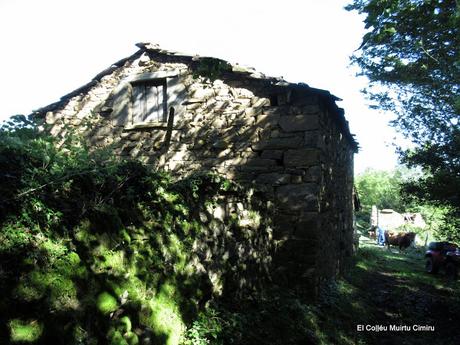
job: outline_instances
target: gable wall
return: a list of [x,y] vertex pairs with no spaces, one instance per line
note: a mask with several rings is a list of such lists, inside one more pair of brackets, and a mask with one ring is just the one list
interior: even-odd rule
[[[321,279],[333,277],[341,268],[352,242],[352,148],[343,137],[328,112],[325,100],[318,95],[301,93],[287,89],[268,87],[266,81],[237,77],[211,82],[202,77],[194,78],[186,63],[151,60],[145,55],[104,77],[85,94],[74,97],[61,110],[47,113],[46,122],[52,126],[51,132],[55,135],[64,135],[69,132],[64,125],[69,125],[82,133],[94,147],[112,145],[115,155],[138,158],[148,164],[166,169],[178,175],[185,175],[195,171],[213,170],[245,183],[257,186],[275,206],[273,242],[276,249],[275,262],[277,275],[283,280],[298,282],[304,280],[313,285]],[[177,100],[169,105],[176,109],[173,127],[165,124],[155,127],[131,129],[130,85],[126,82],[135,74],[160,72],[178,75],[168,79],[168,87]],[[327,260],[323,259],[326,248],[328,253]]]

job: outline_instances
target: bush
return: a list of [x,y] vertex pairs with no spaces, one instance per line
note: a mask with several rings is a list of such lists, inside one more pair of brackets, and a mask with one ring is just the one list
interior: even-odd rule
[[185,324],[193,321],[199,308],[211,298],[211,284],[207,275],[195,271],[192,266],[193,243],[202,230],[203,224],[197,212],[221,194],[242,192],[236,185],[216,175],[196,175],[175,183],[167,173],[148,169],[139,162],[119,160],[105,150],[90,151],[82,142],[72,137],[62,141],[39,132],[30,120],[18,117],[0,131],[0,191],[3,197],[0,201],[0,287],[2,294],[0,301],[0,338],[10,343],[29,342],[40,344],[136,344],[143,340],[176,345],[182,338]]

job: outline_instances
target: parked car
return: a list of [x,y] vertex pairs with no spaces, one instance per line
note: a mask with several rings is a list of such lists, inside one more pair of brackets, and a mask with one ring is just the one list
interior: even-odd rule
[[441,269],[445,271],[446,275],[450,278],[454,279],[457,278],[459,268],[460,264],[460,248],[456,245],[452,243],[446,242],[431,242],[428,247],[428,249],[425,254],[426,263],[425,264],[425,269],[427,273],[435,274]]

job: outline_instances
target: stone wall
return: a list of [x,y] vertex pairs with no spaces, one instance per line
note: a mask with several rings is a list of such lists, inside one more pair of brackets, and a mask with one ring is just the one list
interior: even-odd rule
[[[181,176],[197,171],[214,171],[257,188],[269,200],[274,201],[275,209],[273,241],[276,250],[274,275],[285,281],[310,283],[335,276],[343,267],[352,245],[352,218],[353,152],[355,148],[340,111],[330,93],[263,77],[233,65],[233,70],[222,72],[219,79],[212,81],[205,77],[197,76],[195,60],[181,56],[173,56],[155,51],[144,51],[114,66],[104,75],[72,94],[46,113],[46,123],[51,126],[51,134],[66,136],[71,128],[84,135],[92,146],[110,146],[118,156],[137,158],[153,166],[163,168]],[[131,81],[136,78],[149,78],[167,76],[168,106],[174,108],[173,117],[166,123],[137,126],[132,122]]]

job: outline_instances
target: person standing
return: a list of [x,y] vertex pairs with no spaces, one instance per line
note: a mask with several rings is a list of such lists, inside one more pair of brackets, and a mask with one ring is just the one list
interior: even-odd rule
[[384,229],[377,225],[377,244],[380,246],[384,246],[385,244],[385,233]]

